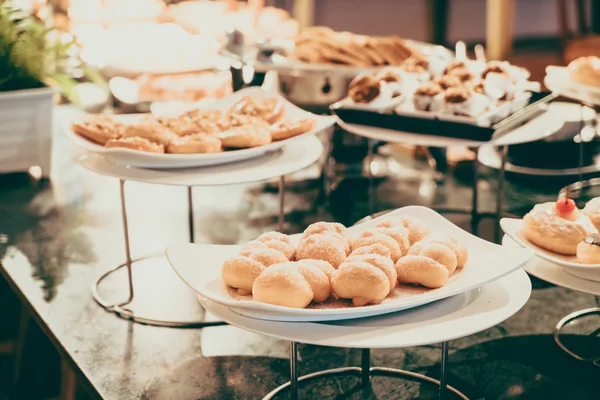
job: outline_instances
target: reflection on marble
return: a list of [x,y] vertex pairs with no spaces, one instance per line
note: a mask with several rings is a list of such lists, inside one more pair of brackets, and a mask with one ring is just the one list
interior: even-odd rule
[[[200,330],[179,330],[132,324],[107,313],[93,302],[89,285],[101,273],[123,261],[124,253],[117,180],[94,175],[71,163],[67,157],[69,144],[58,136],[55,149],[55,172],[52,184],[37,184],[22,177],[13,176],[0,178],[0,270],[30,304],[62,353],[68,353],[86,379],[82,381],[92,396],[108,399],[258,399],[288,379],[287,345],[282,341],[244,332],[234,327],[217,327]],[[529,304],[505,322],[482,333],[450,342],[450,383],[474,399],[596,399],[598,369],[570,358],[554,345],[550,332],[558,319],[569,312],[595,305],[594,297],[535,281]],[[194,189],[198,242],[239,243],[276,227],[277,199],[272,183],[215,188]],[[171,241],[187,241],[187,210],[185,189],[128,183],[127,190],[133,257],[157,252]],[[317,219],[337,220],[350,225],[368,213],[368,181],[352,177],[337,181],[326,203],[318,203],[318,185],[304,184],[289,189],[286,201],[288,231],[296,232]],[[469,201],[469,170],[461,166],[452,171],[455,177],[438,186],[431,181],[420,183],[418,173],[377,181],[374,187],[377,211],[409,204],[436,204],[461,205]],[[302,386],[302,398],[399,399],[436,397],[436,388],[414,382],[375,377],[372,387],[365,391],[347,392],[359,382],[354,377],[320,380]],[[174,315],[169,305],[177,299],[184,301],[181,310],[188,313],[199,309],[195,296],[184,287],[172,289],[167,279],[155,277],[153,267],[166,276],[174,272],[161,264],[136,267],[136,275],[147,282],[147,291],[139,295],[153,297],[158,313]],[[439,346],[432,346],[372,351],[372,365],[402,368],[435,376],[439,374]],[[300,345],[300,374],[347,365],[358,365],[361,356],[358,350]],[[543,190],[527,181],[511,180],[508,190],[509,207],[524,208],[552,196],[559,189],[547,184]],[[493,210],[495,182],[491,171],[482,171],[480,204],[484,210]],[[575,345],[600,349],[599,338],[569,337]],[[108,282],[106,296],[117,295],[123,281]],[[482,221],[481,232],[486,239],[491,237],[491,221]],[[459,216],[454,221],[467,228],[469,221]]]

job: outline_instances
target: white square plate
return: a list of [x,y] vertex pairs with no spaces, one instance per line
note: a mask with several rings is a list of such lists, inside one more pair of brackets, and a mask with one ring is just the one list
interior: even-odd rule
[[[247,300],[233,298],[221,278],[221,267],[224,261],[236,254],[241,246],[232,245],[175,244],[168,247],[166,253],[173,268],[183,281],[201,296],[231,308],[241,314],[267,320],[296,321],[309,321],[351,319],[388,313],[415,307],[429,303],[468,291],[500,278],[520,268],[534,256],[532,249],[508,249],[476,237],[459,228],[431,209],[419,206],[409,206],[397,210],[359,225],[348,228],[349,232],[354,235],[373,227],[382,221],[402,215],[410,215],[421,219],[434,231],[445,232],[454,235],[465,243],[469,252],[469,261],[463,269],[453,275],[446,286],[438,289],[426,290],[394,289],[403,291],[403,295],[385,299],[381,304],[360,307],[338,308],[298,309],[273,305]],[[301,234],[291,235],[292,241],[299,241]]]
[[[112,162],[117,164],[143,168],[163,169],[184,168],[226,164],[246,160],[264,155],[270,152],[277,151],[283,146],[302,138],[322,132],[332,127],[335,123],[337,117],[316,115],[303,110],[288,101],[278,94],[268,92],[256,87],[241,90],[213,103],[208,109],[226,111],[236,102],[243,97],[247,96],[270,97],[277,97],[283,102],[285,113],[292,120],[311,118],[315,120],[315,128],[309,132],[290,138],[259,147],[208,154],[159,154],[121,148],[106,148],[90,141],[74,133],[71,126],[78,119],[72,119],[60,121],[60,126],[67,136],[78,146],[84,150],[102,155]],[[112,116],[116,121],[127,123],[134,123],[145,116],[141,115],[120,115]]]
[[521,246],[525,248],[529,248],[533,250],[537,256],[561,267],[567,272],[583,279],[600,281],[600,264],[585,264],[578,262],[576,257],[557,254],[541,248],[528,241],[522,234],[524,223],[522,219],[504,218],[500,221],[501,229],[513,240]]

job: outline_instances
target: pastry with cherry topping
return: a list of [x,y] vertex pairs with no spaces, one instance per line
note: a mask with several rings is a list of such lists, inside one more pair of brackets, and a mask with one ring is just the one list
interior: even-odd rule
[[587,237],[598,232],[588,217],[582,213],[580,213],[572,199],[562,198],[554,202],[549,202],[536,205],[523,219],[524,223],[523,234],[525,238],[535,245],[555,253],[567,255],[576,255],[578,244]]

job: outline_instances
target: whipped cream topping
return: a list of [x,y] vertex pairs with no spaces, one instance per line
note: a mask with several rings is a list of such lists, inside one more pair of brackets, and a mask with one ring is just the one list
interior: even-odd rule
[[556,214],[553,201],[536,205],[527,215],[528,219],[539,227],[545,234],[573,239],[578,238],[577,241],[581,241],[586,237],[598,232],[588,217],[580,212],[578,218],[571,220],[566,219]]

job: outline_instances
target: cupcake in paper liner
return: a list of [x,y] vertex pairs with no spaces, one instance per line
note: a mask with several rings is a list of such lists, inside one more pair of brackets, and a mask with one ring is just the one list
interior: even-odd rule
[[458,87],[463,85],[463,84],[459,77],[452,75],[445,75],[436,79],[435,82],[444,90],[446,90],[452,87]]
[[443,75],[451,74],[452,71],[457,70],[466,70],[475,76],[480,76],[482,72],[485,67],[485,64],[479,61],[473,60],[456,60],[447,64],[443,71]]
[[408,83],[404,78],[399,70],[394,68],[386,68],[379,72],[380,73],[376,76],[392,90],[394,96],[398,96],[404,94],[404,90]]
[[386,83],[382,81],[378,76],[366,75],[359,75],[352,80],[349,86],[348,93],[350,98],[354,103],[367,105],[375,107],[383,107],[389,105],[393,98],[393,92]]
[[475,118],[482,114],[489,109],[490,103],[486,96],[472,91],[465,86],[461,87],[454,87],[449,89],[444,93],[443,102],[444,104],[443,109],[444,113],[455,115]]
[[468,84],[468,83],[476,81],[476,75],[467,68],[463,68],[457,68],[453,69],[449,72],[448,72],[447,76],[453,76],[457,78],[462,84]]
[[433,82],[429,82],[422,85],[417,88],[413,95],[413,105],[416,110],[425,111],[437,111],[441,109],[443,104],[442,96],[443,92],[442,88],[437,84]]
[[410,78],[417,80],[419,82],[428,82],[431,78],[430,74],[428,71],[429,66],[429,62],[425,59],[421,57],[411,56],[402,63],[401,68],[404,76]]

